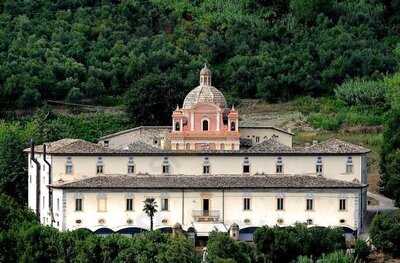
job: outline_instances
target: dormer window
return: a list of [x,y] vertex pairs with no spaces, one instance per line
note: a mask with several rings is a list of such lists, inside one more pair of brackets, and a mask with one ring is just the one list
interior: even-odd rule
[[244,158],[243,167],[243,174],[249,174],[250,172],[250,165],[249,158],[247,157]]
[[128,174],[134,174],[135,172],[135,167],[133,157],[129,157],[128,164]]
[[352,157],[348,156],[350,157],[347,157],[346,168],[346,173],[353,173],[353,164]]
[[180,122],[176,122],[175,125],[175,131],[180,131]]
[[316,174],[318,175],[322,175],[323,171],[322,157],[317,157],[316,166]]
[[236,125],[234,121],[232,121],[231,124],[230,130],[233,131],[237,130],[236,129]]
[[102,157],[98,157],[97,160],[96,169],[96,173],[99,174],[103,174],[103,169],[104,171],[103,167],[104,169],[103,161]]
[[202,123],[202,130],[204,131],[208,131],[209,129],[209,121],[207,120],[203,120]]
[[164,159],[162,165],[162,174],[169,174],[170,172],[169,166],[169,162],[168,157],[164,157]]
[[282,157],[277,157],[276,168],[276,173],[280,174],[283,173],[283,166]]
[[72,169],[73,169],[71,157],[67,157],[66,166],[65,173],[68,174],[72,174]]

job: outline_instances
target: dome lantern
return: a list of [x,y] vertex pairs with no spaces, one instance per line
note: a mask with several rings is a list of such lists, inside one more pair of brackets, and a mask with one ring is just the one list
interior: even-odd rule
[[203,68],[201,69],[200,74],[200,85],[195,88],[188,93],[184,100],[183,109],[189,109],[199,103],[209,103],[214,104],[223,109],[227,107],[227,104],[224,96],[221,91],[211,85],[211,77],[212,73],[205,63]]
[[204,67],[201,69],[200,74],[200,86],[211,86],[211,75],[212,77],[211,71],[212,70],[208,69],[207,64],[204,64]]

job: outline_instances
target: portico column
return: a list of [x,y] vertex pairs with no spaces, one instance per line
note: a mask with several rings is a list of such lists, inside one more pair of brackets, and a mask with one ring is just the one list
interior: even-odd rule
[[183,120],[181,117],[180,122],[180,131],[183,131]]
[[173,129],[171,130],[176,131],[175,128],[175,119],[173,119],[172,127]]

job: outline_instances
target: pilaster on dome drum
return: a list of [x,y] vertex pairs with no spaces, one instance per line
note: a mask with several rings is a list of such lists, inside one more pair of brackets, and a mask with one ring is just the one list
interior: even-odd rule
[[211,85],[211,78],[212,74],[210,69],[209,69],[206,64],[200,72],[200,85],[189,92],[185,98],[183,105],[183,109],[189,109],[199,103],[208,103],[216,105],[222,108],[226,108],[227,106],[226,100],[224,96],[221,91]]

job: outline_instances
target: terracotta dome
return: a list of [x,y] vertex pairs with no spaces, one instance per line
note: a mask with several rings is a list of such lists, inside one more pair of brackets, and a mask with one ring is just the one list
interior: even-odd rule
[[214,104],[222,108],[226,108],[227,106],[226,100],[224,96],[221,91],[220,91],[216,88],[212,86],[198,86],[188,93],[184,100],[183,107],[184,109],[188,109],[191,108],[198,103],[209,103]]

